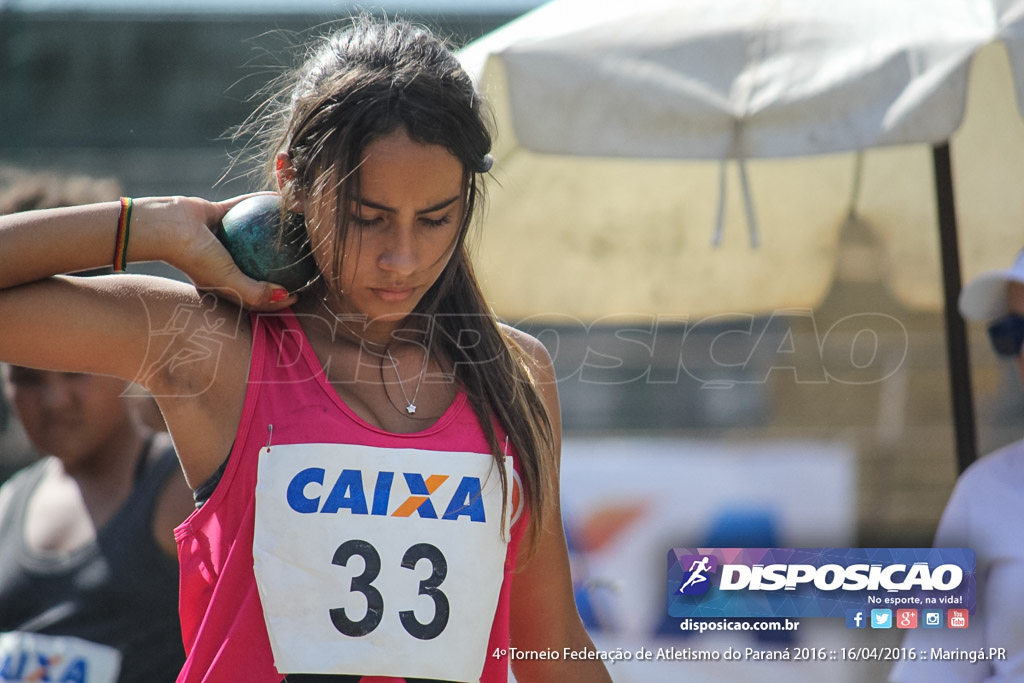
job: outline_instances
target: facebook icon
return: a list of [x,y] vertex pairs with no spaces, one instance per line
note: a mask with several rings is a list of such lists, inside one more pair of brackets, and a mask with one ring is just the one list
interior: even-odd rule
[[847,628],[867,628],[867,619],[865,610],[861,609],[848,609],[846,612],[846,624]]

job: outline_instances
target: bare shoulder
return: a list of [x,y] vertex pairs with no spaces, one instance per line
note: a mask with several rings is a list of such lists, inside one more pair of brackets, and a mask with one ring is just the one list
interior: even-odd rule
[[136,334],[145,334],[146,349],[136,377],[131,378],[157,395],[196,393],[198,385],[208,389],[206,377],[211,382],[229,372],[231,361],[242,356],[244,363],[251,343],[251,335],[248,317],[243,310],[223,297],[198,291],[189,284],[157,278],[139,278],[134,282],[118,286],[121,291],[137,287],[138,302],[144,311],[144,329],[135,329]]
[[0,336],[0,359],[16,364],[62,371],[112,375],[137,383],[155,397],[176,445],[188,481],[193,485],[205,480],[225,457],[233,440],[244,400],[251,345],[249,317],[242,309],[221,296],[196,290],[191,283],[151,276],[122,274],[84,278],[59,276],[0,291],[0,317],[20,321],[15,329]]
[[[248,313],[226,299],[211,293],[199,292],[189,285],[169,287],[161,284],[159,289],[149,289],[144,297],[147,307],[147,348],[134,380],[153,394],[175,443],[189,489],[194,488],[211,476],[227,455],[235,437],[244,402],[251,354],[252,334]],[[172,506],[171,518],[176,518],[185,507],[184,486],[174,485],[169,495],[182,505]]]
[[0,291],[0,317],[20,322],[0,338],[0,358],[10,363],[62,371],[99,373],[136,381],[151,375],[146,369],[157,355],[165,353],[167,348],[194,338],[204,329],[222,330],[231,326],[231,318],[238,318],[238,309],[224,304],[213,305],[190,284],[166,278],[137,275],[111,275],[94,277],[72,277],[58,276]]
[[502,333],[510,340],[515,343],[534,364],[535,369],[546,375],[553,376],[552,360],[546,347],[535,337],[521,330],[503,323],[498,323]]
[[553,427],[557,451],[560,447],[561,431],[561,411],[557,383],[557,378],[551,357],[547,349],[536,337],[508,325],[500,324],[500,328],[509,340],[522,351],[522,359],[525,364],[533,382],[544,402]]

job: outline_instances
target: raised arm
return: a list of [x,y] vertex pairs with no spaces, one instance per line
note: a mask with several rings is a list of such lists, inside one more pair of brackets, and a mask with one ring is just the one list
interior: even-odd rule
[[[216,239],[213,232],[227,210],[246,196],[219,202],[180,197],[134,199],[129,215],[127,249],[128,261],[165,261],[185,272],[200,289],[221,289],[251,307],[261,308],[269,304],[274,288],[268,283],[259,283],[243,275],[234,265],[226,251]],[[24,212],[0,216],[0,290],[32,282],[55,275],[108,266],[114,261],[118,223],[123,211],[119,201]]]
[[[552,488],[556,496],[545,508],[544,524],[531,555],[524,540],[512,585],[510,634],[513,646],[522,652],[556,650],[561,655],[565,647],[576,653],[595,648],[582,623],[575,604],[567,545],[557,493],[559,489],[557,480]],[[512,662],[514,674],[520,683],[610,683],[611,679],[603,663],[594,659],[569,659],[547,660],[526,658]],[[521,332],[514,332],[515,339],[534,357],[538,381],[555,431],[555,458],[560,453],[561,439],[560,410],[555,376],[550,357],[539,341]],[[559,467],[556,461],[551,469],[556,478]]]
[[[240,310],[223,297],[266,311],[290,304],[291,297],[273,303],[273,286],[251,280],[239,272],[212,232],[228,209],[241,198],[218,203],[182,198],[147,198],[133,202],[127,253],[128,261],[163,260],[185,272],[196,285],[160,278],[119,274],[88,278],[63,277],[58,274],[111,265],[121,205],[116,202],[27,212],[0,216],[0,361],[53,370],[107,374],[135,381],[157,395],[192,484],[208,470],[214,456],[189,445],[211,437],[220,449],[234,425],[218,426],[214,422],[240,405],[248,347],[247,337],[239,332]],[[204,296],[196,287],[221,294]]]

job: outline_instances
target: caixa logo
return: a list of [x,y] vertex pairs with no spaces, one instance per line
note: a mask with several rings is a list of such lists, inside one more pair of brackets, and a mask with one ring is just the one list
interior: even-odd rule
[[57,683],[88,683],[92,680],[89,676],[89,667],[86,659],[79,657],[69,658],[58,655],[49,656],[39,653],[20,653],[0,654],[0,681],[7,683],[22,683],[50,681]]
[[380,471],[372,482],[364,482],[363,471],[356,469],[344,469],[334,481],[327,482],[325,468],[313,467],[298,472],[289,483],[286,491],[287,503],[296,512],[306,514],[334,514],[347,510],[350,514],[399,517],[409,517],[415,514],[424,519],[439,519],[438,509],[442,520],[458,520],[464,517],[473,522],[487,522],[480,477],[463,476],[451,495],[444,500],[432,500],[433,496],[451,476],[442,474],[400,473],[406,487],[392,501],[393,491],[398,488],[396,472]]

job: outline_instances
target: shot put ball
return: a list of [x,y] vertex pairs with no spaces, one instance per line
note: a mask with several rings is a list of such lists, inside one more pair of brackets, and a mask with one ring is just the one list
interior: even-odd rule
[[298,229],[284,235],[283,240],[279,240],[281,220],[280,201],[277,195],[259,195],[244,200],[232,207],[224,216],[218,237],[242,272],[254,279],[279,284],[291,292],[300,288],[312,279],[315,273],[315,263],[310,253],[307,237],[304,230]]

